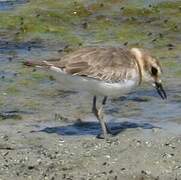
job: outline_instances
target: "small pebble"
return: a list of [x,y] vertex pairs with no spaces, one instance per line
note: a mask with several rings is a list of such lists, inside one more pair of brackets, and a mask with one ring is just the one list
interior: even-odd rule
[[100,7],[104,7],[104,4],[102,3],[101,2]]
[[105,157],[109,159],[110,159],[110,155],[106,155]]
[[142,170],[141,173],[145,175],[150,175],[151,173],[151,172],[146,170]]
[[8,135],[4,135],[0,137],[5,141],[8,141],[9,139]]
[[126,42],[122,45],[127,46],[128,44],[128,42]]
[[63,52],[63,49],[59,49],[58,51],[59,53]]
[[178,166],[178,165],[173,168],[175,169],[181,169],[181,166]]
[[31,166],[28,166],[29,171],[30,170],[34,169],[34,166],[30,165]]
[[174,47],[174,45],[170,43],[166,45],[168,46],[166,47]]
[[113,170],[111,170],[110,169],[109,174],[112,174],[113,172]]
[[102,164],[103,166],[107,165],[107,162],[105,162]]
[[8,59],[10,63],[12,61],[12,57],[10,57]]
[[87,29],[88,27],[88,23],[86,22],[85,21],[82,25],[84,29]]
[[163,34],[161,33],[159,33],[159,37],[162,38],[163,38]]
[[162,157],[165,158],[170,158],[174,156],[174,154],[173,153],[169,154],[170,153],[166,153],[162,154]]

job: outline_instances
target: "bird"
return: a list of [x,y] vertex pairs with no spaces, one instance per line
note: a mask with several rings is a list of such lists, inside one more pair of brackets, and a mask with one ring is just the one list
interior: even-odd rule
[[[103,139],[107,139],[114,134],[105,121],[103,112],[108,98],[118,98],[124,94],[128,94],[132,89],[144,83],[148,83],[155,87],[158,93],[162,99],[166,99],[167,97],[166,93],[162,85],[161,74],[162,76],[162,68],[160,62],[147,51],[147,50],[135,47],[129,49],[120,47],[83,47],[59,58],[55,59],[51,59],[43,61],[35,61],[30,60],[23,63],[27,66],[37,67],[48,71],[56,79],[60,86],[60,88],[67,88],[67,89],[79,92],[80,91],[85,91],[90,93],[93,97],[92,107],[92,111],[98,120],[100,124],[101,129],[101,133],[96,136]],[[97,96],[103,97],[101,105],[98,109],[97,107]]]

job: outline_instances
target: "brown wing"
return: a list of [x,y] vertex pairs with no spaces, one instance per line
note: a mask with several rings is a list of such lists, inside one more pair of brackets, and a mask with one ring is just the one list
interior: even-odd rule
[[122,80],[126,78],[129,79],[133,78],[133,71],[135,72],[136,61],[135,61],[134,57],[130,52],[130,51],[125,49],[119,48],[84,48],[79,50],[78,50],[65,56],[60,60],[51,62],[51,64],[57,67],[61,68],[66,72],[73,75],[78,75],[90,77],[108,81],[118,81]]

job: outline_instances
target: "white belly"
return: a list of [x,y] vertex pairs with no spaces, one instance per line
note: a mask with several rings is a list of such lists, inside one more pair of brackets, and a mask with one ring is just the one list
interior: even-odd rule
[[66,74],[58,68],[54,67],[52,67],[50,71],[50,72],[59,84],[61,89],[64,90],[81,91],[85,91],[90,93],[94,95],[99,95],[113,97],[119,97],[122,95],[127,93],[134,87],[138,84],[138,82],[135,78],[135,80],[126,80],[119,82],[113,83],[109,83],[107,82],[94,79],[81,76],[73,76]]

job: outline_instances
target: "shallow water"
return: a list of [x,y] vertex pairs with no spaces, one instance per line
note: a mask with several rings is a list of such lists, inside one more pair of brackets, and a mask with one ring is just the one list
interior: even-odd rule
[[27,0],[14,0],[16,1],[12,0],[14,1],[10,0],[1,0],[0,3],[0,11],[4,11],[11,10],[17,7],[18,6],[19,6],[29,1]]
[[[115,2],[111,5],[105,3],[104,9],[97,10],[89,16],[80,21],[76,19],[77,25],[65,24],[71,28],[74,27],[73,35],[82,40],[82,46],[91,45],[101,45],[122,46],[126,41],[130,47],[135,46],[144,47],[151,50],[154,55],[159,59],[163,65],[164,73],[163,77],[164,85],[168,95],[168,99],[164,101],[159,97],[156,92],[151,86],[147,85],[138,88],[128,96],[119,98],[115,100],[110,100],[106,108],[106,113],[111,115],[107,117],[113,129],[117,126],[121,129],[134,128],[140,127],[144,132],[148,132],[148,130],[157,127],[164,129],[169,133],[176,133],[180,134],[181,130],[181,64],[180,43],[181,37],[179,21],[175,18],[175,14],[179,14],[179,7],[169,9],[171,13],[165,16],[166,9],[159,9],[160,18],[156,18],[154,14],[144,15],[137,15],[135,21],[134,18],[136,12],[131,9],[135,6],[140,8],[147,7],[151,4],[156,6],[162,1],[131,1],[133,4],[123,1],[123,4]],[[44,72],[26,68],[22,65],[22,61],[29,59],[43,60],[44,59],[55,58],[62,55],[62,51],[65,50],[66,44],[69,44],[71,48],[74,48],[69,38],[63,40],[59,39],[53,39],[43,40],[36,39],[31,40],[17,41],[14,39],[14,35],[8,35],[9,30],[4,29],[0,37],[0,119],[11,119],[14,117],[22,117],[19,119],[31,118],[48,121],[54,120],[57,121],[56,114],[58,114],[58,121],[60,121],[60,126],[52,127],[51,123],[45,123],[42,127],[43,131],[56,133],[57,132],[66,135],[92,135],[97,134],[99,125],[95,122],[95,118],[90,118],[91,102],[93,98],[89,95],[83,95],[79,93],[67,92],[60,91],[58,86],[52,78]],[[0,10],[7,10],[11,9],[12,12],[16,11],[17,6],[14,10],[14,3],[10,5],[7,1],[8,9],[4,6],[3,2],[0,2]],[[91,123],[81,125],[74,122],[78,119],[87,120],[87,116]],[[81,28],[83,22],[88,22],[88,27]],[[168,19],[168,24],[164,25],[163,20]],[[178,27],[175,29],[169,29],[174,25]],[[123,5],[126,10],[119,10]],[[67,122],[61,122],[65,118]],[[25,1],[16,1],[20,3]],[[28,4],[24,4],[23,6],[28,6]],[[140,27],[139,23],[143,24]],[[14,114],[20,116],[13,116]]]

